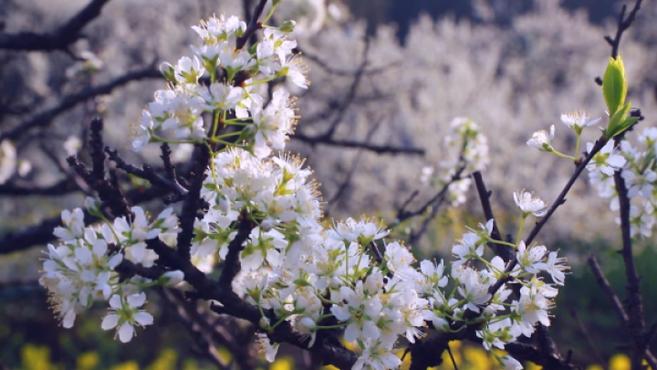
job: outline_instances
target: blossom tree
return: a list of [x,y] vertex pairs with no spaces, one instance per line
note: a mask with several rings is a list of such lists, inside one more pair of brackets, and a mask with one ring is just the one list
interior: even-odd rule
[[[648,345],[652,333],[645,322],[632,247],[633,238],[651,236],[654,227],[657,137],[656,128],[645,128],[635,145],[626,138],[644,117],[627,99],[628,84],[619,50],[621,37],[634,21],[642,1],[638,0],[629,12],[624,6],[615,36],[606,38],[613,51],[600,81],[607,117],[592,117],[582,112],[562,114],[561,120],[576,136],[573,151],[556,147],[554,127],[534,133],[521,150],[537,149],[574,164],[573,172],[555,199],[548,203],[529,191],[513,188],[515,235],[506,237],[494,214],[482,173],[490,163],[488,141],[473,120],[455,117],[443,144],[448,150],[438,168],[425,167],[424,180],[440,189],[422,207],[409,209],[414,196],[404,202],[391,225],[371,218],[328,219],[323,212],[319,187],[303,160],[285,150],[299,118],[292,96],[310,86],[294,34],[294,20],[274,21],[281,1],[258,1],[247,23],[235,16],[212,16],[192,28],[199,37],[188,55],[159,67],[166,83],[143,111],[133,149],[138,152],[159,145],[161,164],[135,165],[104,143],[102,119],[94,119],[89,127],[88,164],[76,154],[66,160],[89,194],[83,208],[63,211],[54,235],[58,240],[48,246],[40,282],[48,290],[51,307],[66,329],[96,303],[108,308],[99,326],[125,344],[156,321],[146,302],[155,293],[181,307],[206,307],[208,315],[244,322],[255,330],[253,338],[268,361],[273,361],[282,342],[309,351],[317,362],[344,368],[396,369],[408,355],[412,370],[438,365],[451,340],[468,340],[480,344],[506,368],[519,369],[528,360],[548,368],[573,369],[579,366],[558,350],[549,333],[556,298],[566,280],[567,264],[557,251],[539,243],[540,233],[562,205],[578,178],[585,172],[600,195],[611,200],[611,210],[618,210],[628,285],[628,302],[622,305],[610,286],[594,256],[590,264],[629,331],[633,368],[640,369],[644,360],[655,369],[657,363]],[[463,193],[473,184],[485,215],[478,226],[469,228],[451,248],[452,258],[442,260],[422,259],[413,255],[411,247],[442,203],[463,204]],[[408,241],[391,239],[389,229],[411,218],[423,219]],[[190,159],[181,165],[174,164],[171,152],[181,146],[193,147]],[[119,180],[126,176],[151,183],[147,196]],[[597,125],[603,126],[598,140],[582,145],[581,134]],[[136,204],[145,198],[159,201],[151,207]],[[317,138],[333,140],[332,131]],[[8,146],[2,153],[16,156]]]

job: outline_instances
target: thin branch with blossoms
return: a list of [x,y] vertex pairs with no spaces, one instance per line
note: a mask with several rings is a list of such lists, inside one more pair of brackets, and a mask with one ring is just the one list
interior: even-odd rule
[[[565,203],[567,194],[570,190],[587,165],[602,148],[608,140],[604,135],[596,141],[596,143],[583,159],[580,160],[575,170],[559,194],[552,203],[543,217],[538,221],[530,232],[525,241],[527,245],[531,244],[546,223],[547,223],[558,207]],[[504,277],[496,282],[490,289],[491,294],[493,294],[499,290],[504,284],[512,279],[511,273],[518,263],[517,259],[512,259],[508,264],[504,273]]]
[[[472,175],[484,215],[486,220],[493,220],[491,235],[492,240],[503,240],[502,235],[499,229],[490,204],[490,198],[492,195],[492,191],[489,191],[486,186],[480,171],[475,171]],[[488,244],[489,248],[495,252],[495,254],[501,256],[505,261],[509,261],[513,258],[513,254],[507,246],[490,241]]]
[[[641,368],[644,357],[653,368],[657,366],[657,361],[648,347],[651,335],[646,329],[643,305],[640,289],[640,278],[634,261],[633,246],[633,234],[647,234],[641,224],[641,219],[645,216],[639,216],[639,225],[632,225],[632,207],[629,190],[625,180],[632,181],[635,177],[634,173],[627,165],[628,161],[624,157],[619,157],[617,165],[613,167],[613,181],[619,214],[622,243],[621,253],[625,269],[627,298],[625,308],[620,302],[607,281],[595,257],[591,256],[589,262],[599,284],[609,297],[617,311],[622,323],[628,327],[632,351],[631,360],[633,368]],[[619,54],[620,43],[622,35],[632,24],[641,5],[642,0],[636,0],[633,8],[626,17],[627,6],[623,4],[617,23],[617,29],[614,37],[606,36],[605,39],[611,47],[611,60],[619,64],[621,68],[620,88],[621,92],[616,99],[619,103],[624,103],[626,85],[622,78],[622,61]],[[622,131],[614,139],[610,155],[614,155],[614,149],[623,152],[635,153],[629,146],[624,136],[643,118],[639,110],[630,112],[630,122],[624,132]],[[620,80],[613,80],[615,71],[610,66],[605,73],[605,78],[602,83],[603,90]],[[610,92],[605,96],[611,114],[616,116],[614,101],[614,97]],[[639,227],[639,233],[634,232]]]

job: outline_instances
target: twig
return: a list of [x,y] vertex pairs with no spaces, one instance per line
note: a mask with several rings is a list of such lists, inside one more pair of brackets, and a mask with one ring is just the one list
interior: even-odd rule
[[605,362],[599,350],[595,344],[588,329],[584,324],[577,313],[575,309],[571,307],[570,312],[580,332],[586,341],[594,356],[597,362],[601,364]]
[[[185,328],[193,333],[193,337],[202,349],[198,351],[201,352],[213,362],[220,369],[230,369],[229,364],[225,364],[220,357],[216,349],[215,337],[208,327],[208,323],[196,312],[194,307],[191,307],[183,298],[179,296],[178,292],[164,289],[161,295],[167,302],[169,306],[174,308],[178,318]],[[231,344],[229,342],[220,344]]]
[[[355,173],[363,153],[363,151],[359,150],[356,155],[355,159],[353,159],[352,164],[350,168],[347,172],[344,179],[340,185],[335,193],[328,202],[329,207],[333,206],[337,200],[339,200],[347,189]],[[370,129],[366,136],[365,142],[368,142],[380,126],[380,121]]]
[[324,135],[310,136],[298,132],[291,136],[292,138],[313,146],[318,145],[323,145],[354,149],[361,149],[379,154],[386,154],[395,155],[399,154],[410,155],[417,155],[422,156],[426,153],[424,149],[415,147],[401,147],[390,145],[382,145],[348,139],[325,138]]
[[335,112],[335,118],[330,123],[328,130],[322,135],[327,139],[332,139],[337,128],[342,121],[347,110],[356,96],[357,91],[368,63],[368,56],[370,45],[370,39],[365,35],[365,43],[362,54],[362,60],[354,76],[354,78],[343,100],[334,112]]
[[[306,60],[307,59],[311,61],[325,71],[330,74],[340,76],[352,76],[358,71],[356,70],[341,69],[332,66],[323,60],[318,56],[308,52],[306,49],[296,48]],[[402,65],[400,61],[396,61],[379,67],[369,68],[364,69],[362,73],[368,76],[378,74],[384,72],[390,68]]]
[[[5,234],[0,237],[0,254],[5,254],[26,249],[36,245],[42,245],[53,241],[55,238],[52,233],[54,228],[62,225],[60,216],[56,216],[44,220],[40,222],[17,231],[13,231]],[[140,189],[134,189],[126,193],[126,198],[130,204],[136,204],[149,201],[159,198],[165,194],[161,189],[155,188],[151,188],[146,190]],[[97,219],[85,212],[85,220],[88,223],[96,221]]]
[[[588,262],[598,284],[603,290],[607,297],[611,302],[622,324],[629,326],[630,318],[620,299],[614,291],[604,273],[597,259],[594,255],[589,255]],[[657,359],[650,349],[646,349],[645,353],[646,359],[653,369],[657,369]],[[645,339],[649,338],[647,335]]]
[[[411,218],[415,217],[424,213],[431,207],[439,206],[445,198],[450,187],[453,183],[462,179],[462,175],[465,169],[465,165],[461,165],[450,178],[436,194],[415,210],[411,211],[404,208],[398,210],[395,221],[388,226],[392,228]],[[415,197],[412,193],[411,197]],[[408,200],[405,204],[409,204]]]
[[[170,191],[179,197],[184,196],[189,192],[181,184],[174,180],[165,178],[157,173],[155,171],[152,167],[145,165],[140,168],[127,163],[121,158],[116,150],[106,147],[105,151],[108,155],[110,160],[115,163],[118,168],[128,173],[149,181],[152,185],[157,186]],[[168,172],[172,170],[172,166],[168,171],[165,163],[165,170]]]
[[611,53],[612,58],[616,58],[618,55],[621,38],[624,32],[631,26],[635,19],[636,15],[640,8],[642,0],[637,0],[633,8],[630,12],[626,18],[625,14],[627,10],[627,5],[623,3],[621,10],[617,23],[617,29],[614,39],[609,36],[605,36],[604,38],[609,44],[612,48]]
[[242,49],[246,44],[249,39],[261,26],[259,19],[262,13],[267,2],[267,0],[260,0],[254,11],[246,30],[242,36],[237,39],[236,44],[236,49]]
[[447,351],[453,366],[454,370],[458,370],[458,367],[456,361],[449,345],[448,344],[446,349]]
[[619,318],[623,323],[627,323],[630,320],[619,298],[614,291],[604,274],[597,259],[594,255],[590,255],[588,259],[588,263],[595,277],[598,284],[603,290],[606,295],[611,302]]
[[96,191],[103,203],[103,207],[107,207],[111,212],[114,217],[124,216],[131,217],[132,215],[124,195],[116,183],[116,178],[110,171],[110,179],[105,178],[104,164],[105,154],[103,148],[102,131],[103,127],[102,120],[98,119],[93,119],[91,127],[91,131],[89,144],[92,161],[92,169],[90,172],[87,168],[77,157],[73,156],[66,159],[69,165],[85,180],[89,187]]

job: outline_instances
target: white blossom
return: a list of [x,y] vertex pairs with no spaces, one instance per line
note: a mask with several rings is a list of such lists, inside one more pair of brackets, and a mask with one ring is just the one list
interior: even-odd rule
[[575,111],[577,112],[565,113],[560,116],[562,123],[579,133],[584,128],[595,125],[602,119],[598,117],[589,117],[587,113],[582,111]]
[[532,134],[531,138],[527,141],[527,145],[531,147],[544,151],[550,152],[554,150],[552,143],[555,133],[555,128],[553,124],[550,128],[549,132],[542,130],[537,131]]
[[513,194],[514,202],[521,210],[525,215],[532,214],[537,217],[541,217],[545,215],[547,211],[547,206],[544,201],[539,198],[534,197],[532,193],[522,190],[519,192],[514,192]]
[[153,317],[150,313],[140,308],[146,303],[146,295],[143,293],[135,293],[124,297],[118,294],[113,295],[109,300],[110,308],[110,312],[102,319],[101,328],[104,330],[110,330],[116,328],[117,334],[120,341],[124,343],[130,342],[134,336],[135,332],[135,326],[144,327],[153,324]]

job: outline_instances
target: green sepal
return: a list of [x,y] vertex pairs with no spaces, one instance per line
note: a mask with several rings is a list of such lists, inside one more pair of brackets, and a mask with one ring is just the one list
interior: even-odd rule
[[622,133],[638,122],[638,117],[629,116],[630,111],[631,107],[631,102],[627,102],[616,112],[611,116],[607,129],[605,131],[605,135],[608,140]]

